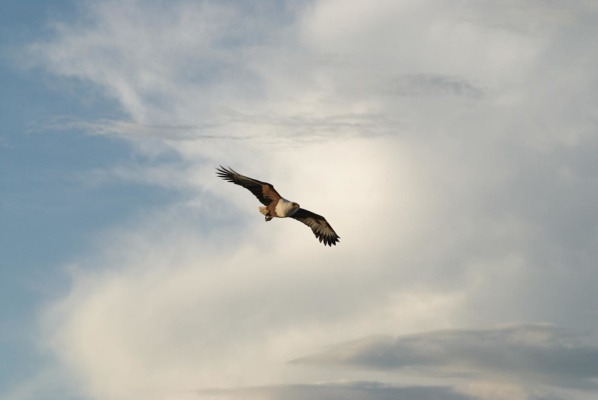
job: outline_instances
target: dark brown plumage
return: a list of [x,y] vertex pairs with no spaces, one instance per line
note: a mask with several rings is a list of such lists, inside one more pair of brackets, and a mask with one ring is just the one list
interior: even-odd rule
[[217,175],[227,181],[236,184],[245,188],[252,192],[265,207],[260,207],[260,212],[265,215],[266,221],[270,221],[273,217],[282,218],[289,217],[301,222],[309,227],[319,241],[325,245],[332,246],[339,242],[340,238],[324,217],[309,211],[301,208],[297,203],[286,200],[277,192],[271,184],[241,175],[232,169],[220,166],[217,170]]

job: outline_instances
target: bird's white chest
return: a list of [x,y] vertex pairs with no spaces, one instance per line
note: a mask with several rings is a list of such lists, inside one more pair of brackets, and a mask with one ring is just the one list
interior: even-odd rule
[[275,208],[275,211],[278,217],[289,217],[296,213],[298,209],[293,207],[293,203],[285,199],[281,198],[278,202]]

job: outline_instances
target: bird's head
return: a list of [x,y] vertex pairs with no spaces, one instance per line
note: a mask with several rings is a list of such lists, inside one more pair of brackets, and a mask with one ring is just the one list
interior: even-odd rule
[[300,207],[300,205],[298,203],[294,202],[292,204],[293,209],[299,209]]

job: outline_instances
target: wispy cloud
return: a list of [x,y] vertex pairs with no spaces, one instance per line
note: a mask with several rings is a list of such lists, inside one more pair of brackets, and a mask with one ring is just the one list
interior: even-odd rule
[[[205,121],[198,125],[141,124],[131,121],[108,119],[90,121],[68,116],[56,117],[43,121],[35,121],[29,124],[28,132],[44,132],[74,130],[87,134],[120,138],[135,142],[140,142],[155,139],[171,142],[192,141],[235,140],[259,142],[268,145],[302,145],[340,139],[348,139],[366,134],[372,138],[393,133],[383,115],[330,115],[326,117],[314,117],[307,114],[282,116],[256,115],[243,114],[237,110],[224,111],[213,121]],[[236,132],[250,132],[247,134],[226,134],[227,129]],[[377,127],[376,122],[385,122]]]
[[480,98],[483,94],[483,90],[462,79],[444,76],[424,75],[407,75],[398,79],[394,87],[388,88],[389,92],[404,96],[453,96],[469,98]]
[[[551,44],[569,26],[586,26],[583,16],[590,5],[581,1],[571,4],[535,2],[522,7],[506,2],[491,7],[467,2],[458,7],[447,7],[430,0],[415,6],[387,3],[373,9],[356,2],[350,10],[339,10],[337,2],[285,3],[269,7],[248,7],[232,2],[222,3],[148,2],[95,2],[83,7],[80,23],[56,23],[52,37],[33,44],[27,49],[30,59],[57,75],[92,84],[91,88],[116,101],[128,117],[127,121],[94,121],[92,131],[139,139],[146,135],[168,140],[243,137],[269,137],[284,143],[303,141],[435,131],[441,130],[455,114],[464,113],[467,119],[481,118],[478,128],[502,136],[511,134],[518,140],[557,142],[563,140],[578,141],[592,129],[581,109],[575,110],[569,92],[590,101],[595,78],[583,82],[564,72],[567,82],[554,80],[550,71],[569,70]],[[569,58],[577,60],[574,70],[590,71],[594,66],[593,58],[576,56],[582,47],[567,48]],[[512,132],[523,129],[534,131],[524,139]],[[532,31],[513,29],[507,23],[533,27]],[[424,32],[418,22],[426,20]],[[582,31],[573,31],[570,35],[583,35]]]
[[75,130],[84,132],[93,135],[113,137],[117,137],[134,141],[140,141],[154,139],[162,139],[172,141],[181,141],[198,140],[203,141],[216,139],[225,140],[259,140],[261,137],[256,135],[252,136],[247,135],[243,136],[212,135],[205,133],[216,129],[224,124],[206,124],[194,126],[192,125],[154,125],[137,123],[132,121],[105,119],[92,121],[68,116],[63,116],[44,121],[36,121],[29,124],[29,132],[42,132],[64,130]]

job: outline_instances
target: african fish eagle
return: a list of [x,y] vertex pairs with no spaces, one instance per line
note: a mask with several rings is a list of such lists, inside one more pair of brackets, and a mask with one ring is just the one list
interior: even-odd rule
[[271,184],[241,175],[232,169],[220,166],[217,170],[217,175],[225,180],[241,186],[251,191],[264,206],[260,206],[259,210],[265,217],[266,223],[274,218],[284,218],[289,217],[299,221],[308,226],[321,243],[329,246],[336,245],[340,238],[325,218],[319,215],[302,208],[295,202],[289,201],[282,197],[274,188]]

